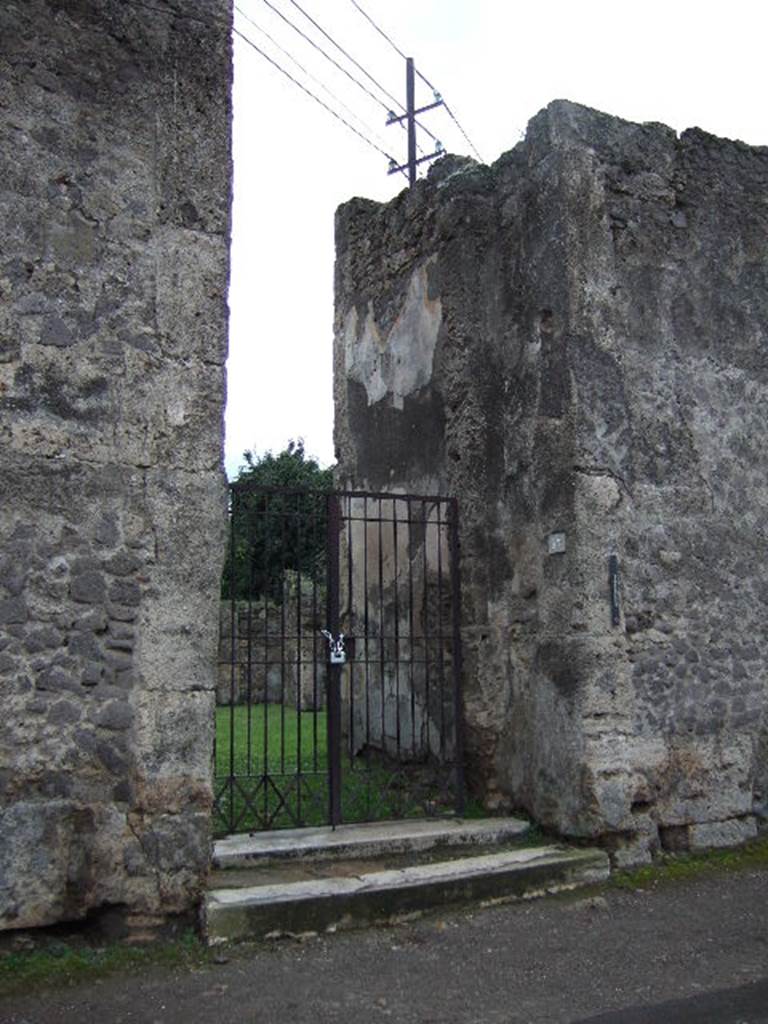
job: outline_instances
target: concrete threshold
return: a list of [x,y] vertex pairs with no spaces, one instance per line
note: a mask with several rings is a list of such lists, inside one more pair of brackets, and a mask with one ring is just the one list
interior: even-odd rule
[[431,849],[436,846],[486,845],[509,842],[524,837],[530,825],[520,818],[478,818],[470,820],[456,818],[436,819],[425,821],[376,821],[359,824],[285,829],[246,836],[230,836],[215,843],[213,853],[213,866],[219,868],[251,866],[255,861],[279,860],[293,858],[314,858],[326,860],[336,857],[376,857]]
[[476,846],[501,844],[524,838],[529,828],[528,821],[512,818],[488,818],[475,820],[441,819],[368,823],[338,826],[334,829],[329,826],[231,836],[216,842],[214,847],[213,866],[218,869],[244,868],[273,860],[300,858],[305,859],[364,858],[423,851],[438,847],[467,845]]
[[337,877],[236,889],[216,889],[208,892],[205,907],[207,937],[210,944],[246,939],[258,939],[288,933],[334,931],[339,928],[363,926],[445,906],[479,901],[496,902],[545,894],[605,880],[609,873],[608,857],[603,851],[546,846],[493,853],[393,870],[376,871],[356,877]]

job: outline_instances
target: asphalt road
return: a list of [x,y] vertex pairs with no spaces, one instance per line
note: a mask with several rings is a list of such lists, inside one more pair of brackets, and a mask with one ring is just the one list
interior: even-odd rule
[[142,974],[107,978],[86,987],[63,989],[0,1000],[0,1020],[5,1024],[102,1024],[359,1024],[363,1022],[402,1024],[652,1024],[765,1024],[768,1020],[768,872],[745,871],[627,892],[608,889],[599,898],[554,898],[439,915],[394,927],[295,940],[285,939],[263,946],[227,951],[223,963],[191,971],[153,969]]

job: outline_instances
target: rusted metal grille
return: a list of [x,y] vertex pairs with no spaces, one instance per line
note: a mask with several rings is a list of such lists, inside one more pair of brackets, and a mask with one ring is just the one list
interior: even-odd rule
[[[460,702],[461,658],[457,504],[450,498],[353,492],[281,491],[236,484],[231,487],[229,554],[223,590],[215,759],[215,830],[218,834],[284,827],[462,813],[464,802]],[[338,642],[343,635],[344,664],[330,664],[329,645],[321,630]]]

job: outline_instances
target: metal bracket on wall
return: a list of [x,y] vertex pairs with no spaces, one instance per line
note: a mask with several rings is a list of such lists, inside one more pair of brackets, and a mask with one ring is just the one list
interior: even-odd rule
[[611,622],[614,627],[620,625],[619,581],[618,559],[616,555],[609,555],[609,578],[611,613]]

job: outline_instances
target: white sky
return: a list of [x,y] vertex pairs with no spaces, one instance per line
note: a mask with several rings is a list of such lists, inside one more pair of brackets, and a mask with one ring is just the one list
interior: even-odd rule
[[[542,0],[525,4],[500,0],[359,0],[360,4],[439,89],[487,163],[517,143],[529,118],[554,98],[568,98],[633,121],[660,121],[680,131],[691,126],[754,144],[768,144],[765,105],[767,3],[763,0],[634,2],[619,0]],[[304,437],[307,451],[326,465],[333,461],[332,430],[333,219],[336,206],[355,195],[388,200],[406,185],[404,177],[386,175],[387,162],[300,91],[239,38],[235,37],[233,230],[226,456],[227,473],[234,475],[245,449],[279,451],[292,438]],[[405,133],[396,126],[384,127],[386,112],[309,46],[261,0],[235,0],[240,8],[361,117],[399,160],[405,160]],[[405,64],[348,0],[299,0],[301,6],[391,93],[404,101]],[[376,88],[309,24],[291,0],[268,0],[375,92]],[[237,11],[234,24],[335,108],[339,106],[309,80]],[[435,110],[422,118],[450,152],[470,152],[445,112]],[[428,89],[417,88],[417,105],[432,101]],[[432,148],[431,140],[420,134],[425,151]]]

